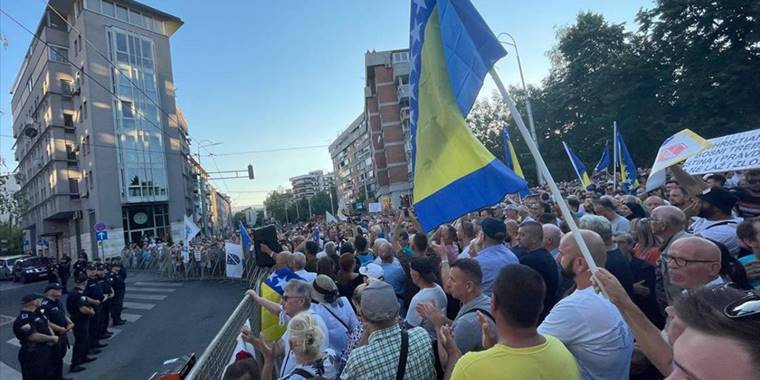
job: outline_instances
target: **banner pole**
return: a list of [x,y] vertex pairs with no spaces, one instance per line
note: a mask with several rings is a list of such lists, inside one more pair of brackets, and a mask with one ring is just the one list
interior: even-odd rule
[[613,123],[613,194],[615,194],[617,190],[617,177],[618,159],[619,155],[618,151],[619,149],[618,145],[617,132],[617,124],[615,120]]
[[[560,191],[555,182],[545,163],[522,118],[516,107],[514,102],[510,97],[506,89],[495,70],[492,68],[488,71],[495,83],[501,95],[504,102],[508,106],[522,136],[535,160],[538,165],[538,169],[541,173],[549,187],[555,201],[559,207],[564,218],[571,230],[576,242],[592,273],[596,272],[598,268],[581,234],[572,214],[562,196]],[[602,290],[606,296],[606,291],[602,288]]]

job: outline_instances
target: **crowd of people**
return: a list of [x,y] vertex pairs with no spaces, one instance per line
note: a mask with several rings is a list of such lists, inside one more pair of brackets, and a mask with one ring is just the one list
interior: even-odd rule
[[138,270],[152,270],[157,271],[163,276],[171,279],[185,277],[211,277],[224,275],[224,239],[211,239],[195,238],[187,248],[182,240],[176,243],[172,241],[145,237],[142,242],[133,242],[125,246],[120,253],[125,267]]
[[291,274],[278,302],[252,289],[246,293],[287,330],[274,342],[244,328],[241,335],[251,352],[241,352],[225,372],[224,379],[528,379],[757,379],[760,367],[760,170],[692,177],[675,168],[665,187],[646,193],[646,172],[638,180],[640,189],[618,190],[603,177],[585,189],[570,181],[560,186],[594,264],[589,263],[550,194],[540,187],[524,198],[508,196],[502,203],[468,214],[427,234],[420,227],[411,208],[331,224],[317,218],[308,223],[279,226],[281,250],[262,244],[256,254],[274,258],[273,277],[284,270]]
[[[73,344],[70,373],[85,371],[84,364],[94,361],[107,345],[103,341],[113,335],[108,329],[109,325],[118,326],[126,323],[121,317],[126,289],[125,282],[127,272],[119,256],[102,261],[99,257],[89,262],[86,252],[80,252],[77,260],[73,264],[67,255],[48,269],[48,283],[42,294],[27,294],[21,298],[21,310],[13,325],[13,331],[20,344],[18,356],[24,380],[57,380],[64,379],[63,358]],[[72,274],[74,287],[68,288],[69,274]],[[69,342],[69,330],[75,339]]]

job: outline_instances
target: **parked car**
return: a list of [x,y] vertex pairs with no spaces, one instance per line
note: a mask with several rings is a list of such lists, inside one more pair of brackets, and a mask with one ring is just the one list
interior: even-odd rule
[[30,257],[29,255],[14,255],[12,256],[8,256],[0,257],[0,280],[9,280],[13,278],[13,268],[16,261],[21,258]]
[[48,267],[51,263],[49,258],[43,257],[32,256],[16,260],[13,270],[13,277],[14,281],[29,282],[27,281],[43,279],[47,278],[48,271]]

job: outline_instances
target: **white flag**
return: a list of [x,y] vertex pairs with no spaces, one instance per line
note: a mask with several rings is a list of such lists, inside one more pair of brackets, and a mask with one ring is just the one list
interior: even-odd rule
[[233,278],[241,278],[243,273],[243,264],[242,245],[226,242],[225,243],[226,265],[226,276]]
[[185,233],[185,245],[189,247],[189,242],[200,232],[200,228],[189,218],[185,215],[184,219]]
[[330,212],[326,211],[325,212],[325,216],[326,222],[327,224],[334,223],[338,223],[338,221]]

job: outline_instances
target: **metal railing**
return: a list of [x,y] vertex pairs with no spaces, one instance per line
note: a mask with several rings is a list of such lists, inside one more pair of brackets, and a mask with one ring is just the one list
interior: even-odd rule
[[[259,332],[261,327],[260,322],[260,307],[249,297],[245,295],[241,301],[203,353],[185,379],[192,380],[221,379],[236,346],[240,330],[247,319],[253,332]],[[270,272],[270,268],[254,267],[251,271],[249,279],[254,286],[252,286],[258,293],[260,284]]]

